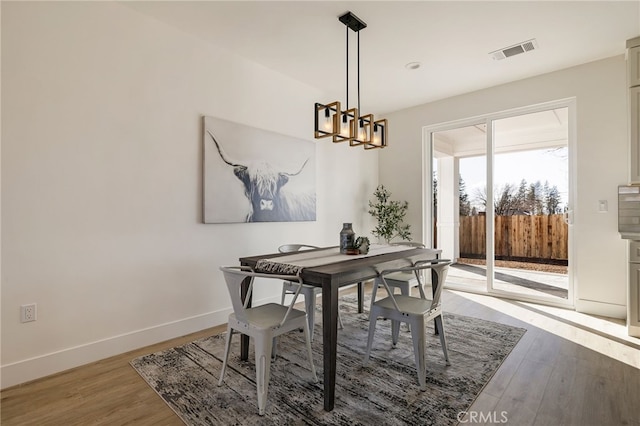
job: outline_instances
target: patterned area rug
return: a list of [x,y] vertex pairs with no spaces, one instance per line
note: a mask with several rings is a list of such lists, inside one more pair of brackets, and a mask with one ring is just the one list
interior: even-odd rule
[[399,343],[393,349],[390,339],[390,320],[378,320],[369,366],[363,367],[362,362],[366,346],[368,323],[367,313],[357,314],[355,296],[348,295],[341,298],[340,307],[344,328],[339,332],[335,409],[331,412],[323,411],[322,362],[322,326],[317,322],[313,344],[314,360],[320,381],[313,384],[304,348],[303,333],[293,332],[280,338],[277,358],[271,365],[271,376],[265,417],[258,416],[253,345],[251,343],[248,363],[239,361],[239,335],[234,335],[224,386],[217,386],[224,351],[225,333],[198,340],[184,345],[135,359],[130,363],[187,425],[456,425],[458,414],[468,408],[519,340],[526,330],[470,317],[445,313],[444,322],[451,365],[446,366],[438,337],[430,333],[427,337],[427,391],[420,392],[415,369],[411,333],[402,324]]

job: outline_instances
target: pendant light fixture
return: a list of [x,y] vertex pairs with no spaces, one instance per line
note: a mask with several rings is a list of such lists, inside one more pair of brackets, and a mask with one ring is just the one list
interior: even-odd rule
[[[359,31],[367,27],[366,23],[350,12],[348,12],[338,18],[346,27],[346,105],[343,111],[339,101],[326,104],[315,103],[314,116],[315,128],[314,135],[316,139],[332,137],[334,143],[349,142],[350,146],[363,146],[367,149],[383,148],[387,146],[387,119],[375,120],[373,114],[360,115],[360,50]],[[358,104],[357,108],[349,108],[349,29],[357,33],[357,84]]]

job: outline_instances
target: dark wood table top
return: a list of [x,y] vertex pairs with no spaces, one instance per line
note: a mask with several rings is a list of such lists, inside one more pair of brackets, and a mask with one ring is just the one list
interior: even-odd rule
[[[409,266],[416,261],[434,259],[442,252],[438,249],[422,248],[410,248],[410,249],[358,258],[349,259],[324,265],[305,267],[300,274],[306,284],[322,286],[323,282],[331,281],[339,286],[347,285],[375,278],[378,271],[385,269]],[[238,260],[244,265],[255,267],[258,261],[262,259],[273,258],[290,255],[294,253],[275,253],[262,255],[242,257]],[[327,248],[320,248],[313,251],[323,250]]]

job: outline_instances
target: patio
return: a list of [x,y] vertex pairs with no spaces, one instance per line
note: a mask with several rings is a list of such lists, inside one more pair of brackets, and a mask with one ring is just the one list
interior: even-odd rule
[[[564,272],[552,272],[530,269],[496,266],[495,271],[494,289],[518,293],[523,295],[549,298],[549,296],[564,299],[568,298],[568,275]],[[458,259],[457,263],[452,264],[447,277],[447,284],[469,288],[486,289],[486,266],[482,264],[471,264],[465,259]],[[528,267],[560,271],[566,270],[566,267],[560,267],[548,268],[552,265],[542,265],[528,264]]]

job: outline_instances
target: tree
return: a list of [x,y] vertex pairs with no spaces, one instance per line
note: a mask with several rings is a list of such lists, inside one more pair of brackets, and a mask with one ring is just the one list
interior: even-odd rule
[[471,204],[469,200],[469,197],[466,191],[466,185],[461,175],[459,175],[459,216],[471,216]]
[[549,192],[546,198],[546,210],[549,215],[553,214],[557,214],[562,212],[561,203],[561,197],[559,191],[555,185],[550,188]]
[[497,191],[494,191],[495,196],[494,203],[494,210],[496,215],[501,216],[513,215],[516,209],[515,206],[515,187],[510,184],[506,184]]
[[411,235],[410,230],[410,225],[402,223],[408,208],[408,201],[394,201],[390,199],[391,193],[383,185],[379,185],[374,192],[375,202],[370,200],[368,204],[370,208],[369,212],[373,217],[377,219],[377,225],[372,231],[373,235],[384,239],[387,243],[397,236],[404,240],[410,240]]
[[[511,182],[494,189],[494,210],[496,215],[526,215],[557,214],[563,212],[562,198],[556,185],[551,186],[547,180],[544,185],[539,181],[530,184],[523,178],[517,186]],[[461,175],[459,175],[459,216],[470,216],[477,215],[479,209],[486,208],[487,193],[485,187],[481,189],[476,188],[471,198],[467,193],[466,184]],[[433,179],[434,207],[434,218],[437,212],[438,181],[434,172]]]
[[438,185],[437,176],[435,171],[433,171],[433,180],[432,178],[433,184],[433,215],[434,219],[437,219],[437,211],[438,191]]
[[534,215],[538,215],[543,213],[543,204],[544,206],[543,197],[544,193],[540,181],[536,181],[536,182],[529,185],[528,191],[526,197],[526,206],[530,214]]
[[[501,216],[512,215],[517,212],[515,201],[515,187],[511,184],[505,184],[505,185],[494,190],[494,211],[496,215]],[[476,189],[475,197],[475,201],[483,206],[484,206],[486,212],[487,202],[487,197],[486,186],[482,189]]]
[[487,204],[487,189],[485,185],[482,189],[478,188],[475,189],[474,196],[474,202],[478,204],[483,207],[486,212]]
[[527,190],[528,186],[526,180],[522,179],[518,188],[518,190],[515,196],[515,200],[516,210],[515,214],[525,214],[529,213],[526,202],[527,196]]

